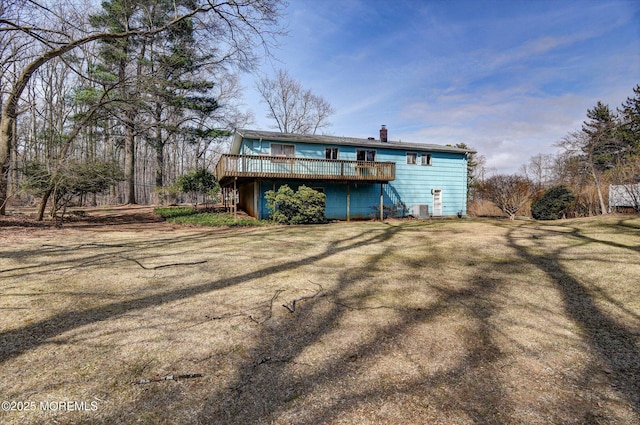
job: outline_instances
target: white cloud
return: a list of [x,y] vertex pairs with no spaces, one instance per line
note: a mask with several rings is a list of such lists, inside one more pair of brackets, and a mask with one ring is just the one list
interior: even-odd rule
[[531,157],[539,153],[548,153],[554,150],[552,145],[581,124],[586,110],[580,106],[586,102],[584,98],[570,94],[553,97],[534,97],[514,88],[496,92],[487,92],[467,97],[456,95],[442,95],[433,103],[414,103],[406,106],[401,113],[402,122],[418,123],[413,130],[399,135],[403,140],[430,143],[455,144],[463,142],[477,149],[479,153],[487,158],[487,166],[510,172],[514,172]]

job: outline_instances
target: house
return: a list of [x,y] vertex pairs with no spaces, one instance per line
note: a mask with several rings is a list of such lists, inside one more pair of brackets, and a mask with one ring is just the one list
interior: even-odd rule
[[316,135],[287,134],[267,131],[237,130],[233,136],[229,154],[223,154],[216,166],[216,176],[223,190],[238,200],[240,208],[256,218],[266,218],[270,215],[266,207],[265,192],[287,184],[295,190],[303,184],[326,194],[326,218],[333,219],[371,218],[379,216],[381,211],[397,211],[399,215],[411,215],[423,217],[465,215],[467,199],[467,155],[473,151],[443,145],[397,142],[387,140],[387,127],[381,126],[379,140],[372,137],[367,139]]

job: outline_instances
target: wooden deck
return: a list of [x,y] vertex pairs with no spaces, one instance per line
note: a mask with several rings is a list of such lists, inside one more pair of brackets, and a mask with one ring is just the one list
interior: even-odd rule
[[274,179],[349,182],[387,182],[395,179],[395,162],[375,162],[319,159],[254,155],[239,155],[223,154],[216,166],[216,177],[222,186],[236,178],[241,179]]

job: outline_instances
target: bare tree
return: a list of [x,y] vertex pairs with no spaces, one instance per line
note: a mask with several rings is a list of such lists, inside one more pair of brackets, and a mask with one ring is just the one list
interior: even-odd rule
[[483,181],[482,192],[486,199],[491,201],[512,220],[514,220],[516,212],[527,203],[531,199],[532,193],[532,189],[531,182],[525,177],[518,175],[495,175]]
[[597,169],[595,162],[595,158],[600,140],[599,135],[592,136],[582,131],[578,132],[572,132],[556,145],[565,151],[573,160],[577,160],[588,172],[596,189],[600,208],[600,214],[606,214],[607,212],[601,187],[602,175],[601,171]]
[[[251,67],[256,57],[255,48],[262,46],[267,54],[272,38],[281,33],[276,26],[281,13],[282,0],[246,0],[242,2],[234,2],[210,0],[197,0],[186,2],[175,2],[171,13],[162,25],[134,25],[115,31],[104,29],[95,30],[86,25],[86,5],[75,10],[72,2],[59,3],[56,10],[36,0],[12,2],[3,2],[0,20],[0,32],[6,40],[11,35],[32,48],[9,62],[17,65],[9,78],[2,78],[2,108],[0,116],[0,214],[4,214],[7,200],[10,163],[16,132],[15,126],[20,110],[19,106],[24,91],[35,72],[46,63],[56,58],[62,58],[87,44],[110,40],[126,40],[133,37],[148,38],[174,28],[180,23],[188,21],[207,34],[206,39],[215,41],[218,60],[228,65],[236,65],[246,69]],[[9,61],[4,50],[2,61],[3,77]]]
[[553,170],[554,166],[554,155],[550,154],[538,154],[531,157],[528,163],[521,165],[520,172],[532,182],[534,190],[538,191],[550,187],[554,182],[554,174]]
[[318,130],[329,126],[329,117],[335,113],[334,108],[322,97],[314,94],[309,90],[304,90],[299,82],[291,77],[287,71],[280,69],[274,79],[263,78],[257,83],[256,87],[268,109],[267,117],[273,119],[276,123],[275,127],[282,133],[315,134]]

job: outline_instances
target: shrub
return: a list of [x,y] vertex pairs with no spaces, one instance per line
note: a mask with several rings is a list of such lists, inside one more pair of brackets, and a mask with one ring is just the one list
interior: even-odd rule
[[575,195],[569,189],[564,186],[557,186],[548,190],[538,199],[533,202],[531,208],[532,217],[538,220],[553,220],[561,218],[571,204],[575,200]]
[[271,190],[266,192],[265,197],[267,201],[267,207],[270,211],[271,217],[275,222],[283,224],[313,224],[326,222],[325,213],[326,198],[325,194],[312,189],[303,185],[295,192],[287,185],[283,185],[276,191]]
[[480,189],[482,194],[486,199],[491,201],[503,212],[508,215],[511,220],[515,219],[515,214],[531,199],[532,193],[531,182],[526,178],[515,174],[513,175],[497,175],[490,177],[484,181]]
[[22,170],[24,177],[22,184],[22,190],[33,195],[48,197],[50,192],[53,203],[50,216],[55,217],[58,211],[62,211],[61,218],[74,197],[80,197],[90,194],[103,192],[124,179],[124,174],[117,163],[106,161],[91,161],[83,162],[75,160],[68,160],[57,171],[50,172],[44,163],[33,162],[26,164]]
[[184,193],[192,193],[194,201],[194,206],[197,206],[199,195],[206,199],[206,195],[217,197],[220,188],[214,174],[207,170],[202,168],[193,170],[187,174],[179,176],[175,184],[178,190]]

